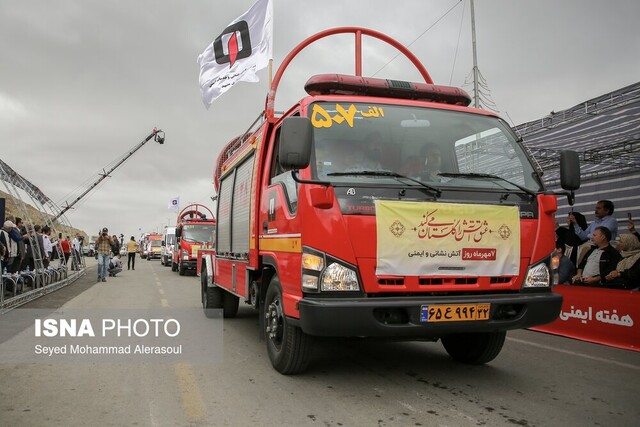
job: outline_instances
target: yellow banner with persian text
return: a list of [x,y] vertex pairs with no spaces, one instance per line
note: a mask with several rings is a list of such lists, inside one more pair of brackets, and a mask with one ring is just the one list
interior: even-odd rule
[[466,204],[390,201],[376,200],[377,251],[376,275],[459,276],[506,276],[519,274],[520,252],[520,236],[519,209],[515,206],[494,206]]

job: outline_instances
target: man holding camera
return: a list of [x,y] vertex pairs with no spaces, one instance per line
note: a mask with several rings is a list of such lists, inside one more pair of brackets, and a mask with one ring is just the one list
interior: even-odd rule
[[584,256],[578,268],[577,273],[572,279],[572,284],[591,286],[597,286],[602,285],[606,277],[611,271],[616,269],[617,264],[622,257],[618,251],[609,244],[611,237],[611,232],[607,227],[599,226],[594,229],[591,240],[594,245]]
[[114,243],[111,237],[109,235],[108,230],[105,226],[102,231],[95,243],[96,248],[98,256],[98,275],[97,282],[106,282],[106,276],[108,272],[110,259],[111,247]]

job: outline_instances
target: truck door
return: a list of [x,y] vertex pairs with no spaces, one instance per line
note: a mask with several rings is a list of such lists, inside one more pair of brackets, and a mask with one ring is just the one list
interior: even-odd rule
[[268,164],[266,176],[263,183],[265,189],[262,193],[260,213],[260,233],[259,246],[262,253],[301,253],[300,238],[300,232],[297,215],[298,209],[298,185],[293,179],[289,170],[283,170],[279,164],[278,157],[280,126],[273,133],[272,140],[269,145],[267,157]]

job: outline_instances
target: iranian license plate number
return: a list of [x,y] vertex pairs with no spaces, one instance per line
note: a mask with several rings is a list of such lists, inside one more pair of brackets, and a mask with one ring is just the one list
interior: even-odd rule
[[484,304],[444,304],[422,305],[421,308],[420,318],[421,322],[439,322],[462,321],[480,321],[489,320],[490,310],[490,303]]

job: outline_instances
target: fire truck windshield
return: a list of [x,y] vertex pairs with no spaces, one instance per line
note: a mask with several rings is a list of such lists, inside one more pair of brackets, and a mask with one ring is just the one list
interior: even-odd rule
[[[370,183],[383,181],[385,185],[399,182],[393,175],[398,174],[432,186],[517,191],[534,193],[542,190],[542,184],[530,160],[506,123],[495,117],[454,110],[380,104],[346,103],[315,103],[310,106],[309,115],[314,128],[315,150],[312,161],[314,178],[336,182]],[[391,174],[378,173],[385,170]]]
[[194,224],[192,225],[184,225],[183,230],[183,239],[187,241],[205,243],[213,243],[213,237],[216,227],[215,225],[211,224]]

